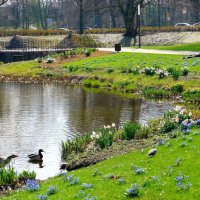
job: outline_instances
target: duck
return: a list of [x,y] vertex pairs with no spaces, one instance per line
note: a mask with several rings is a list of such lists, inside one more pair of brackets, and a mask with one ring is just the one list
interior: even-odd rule
[[155,148],[154,148],[150,150],[149,151],[147,155],[149,156],[153,156],[157,153],[157,149]]
[[60,166],[60,170],[66,170],[67,168],[67,163],[62,163]]
[[45,152],[41,149],[39,149],[38,152],[38,154],[30,154],[28,155],[29,161],[30,162],[36,162],[34,161],[38,162],[36,161],[42,161],[43,159],[42,151],[43,152]]
[[0,157],[0,167],[4,167],[8,164],[10,163],[11,159],[18,157],[17,155],[13,154],[11,155],[6,158]]

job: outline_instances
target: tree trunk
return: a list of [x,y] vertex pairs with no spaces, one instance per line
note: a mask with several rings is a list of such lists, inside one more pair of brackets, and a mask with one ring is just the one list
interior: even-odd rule
[[125,36],[136,37],[137,33],[136,17],[136,13],[133,12],[131,16],[129,15],[130,16],[126,16],[128,15],[124,16],[125,29],[126,28]]

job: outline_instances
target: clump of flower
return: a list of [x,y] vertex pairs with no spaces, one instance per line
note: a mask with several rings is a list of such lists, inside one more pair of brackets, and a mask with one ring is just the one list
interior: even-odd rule
[[156,75],[157,73],[159,75],[159,79],[161,79],[165,77],[168,77],[169,76],[169,72],[163,69],[157,69],[156,71]]
[[160,179],[156,176],[152,176],[148,178],[144,181],[143,186],[144,187],[148,187],[153,184],[153,185],[158,184],[156,185],[160,185]]
[[146,74],[148,76],[153,76],[156,72],[156,68],[152,67],[146,67],[142,69],[138,72]]
[[180,147],[186,147],[187,145],[187,143],[186,142],[182,142],[180,145]]
[[99,176],[103,174],[103,172],[101,172],[97,169],[94,169],[96,170],[92,173],[92,176],[96,177],[94,176]]
[[94,131],[93,130],[91,135],[92,136],[90,136],[92,140],[95,139],[97,139],[101,137],[101,133],[100,132],[98,133]]
[[116,127],[115,123],[110,124],[112,125],[104,125],[104,127],[99,129],[98,131],[93,131],[90,137],[91,137],[92,140],[95,140],[96,144],[100,146],[101,149],[103,149],[112,145],[113,141],[114,134],[116,133],[116,128],[114,127]]
[[141,167],[135,166],[133,163],[131,166],[134,171],[134,172],[136,175],[145,174],[145,169]]
[[88,196],[83,199],[85,200],[97,200],[97,197],[95,196],[88,195]]
[[158,141],[158,145],[161,146],[165,144],[165,141],[161,139]]
[[178,189],[185,190],[189,189],[192,185],[190,182],[186,182],[186,179],[189,177],[185,176],[183,176],[180,172],[180,175],[175,177],[175,180],[177,184]]
[[73,196],[75,197],[73,198],[82,198],[86,195],[85,194],[83,190],[79,190],[79,192]]
[[52,195],[57,193],[58,191],[58,190],[57,186],[51,186],[48,188],[47,195]]
[[182,72],[183,76],[187,76],[189,72],[189,68],[186,66],[185,65],[182,69]]
[[26,181],[25,190],[27,191],[31,191],[31,192],[39,190],[39,185],[36,180],[33,180],[29,179]]
[[192,134],[195,135],[199,135],[199,133],[200,132],[196,131]]
[[48,198],[48,196],[46,195],[40,195],[36,196],[36,199],[39,200],[47,200]]
[[82,185],[81,185],[83,189],[87,189],[92,188],[95,186],[92,184],[82,183]]
[[126,180],[122,178],[118,179],[118,184],[121,184],[119,185],[126,183]]
[[198,119],[195,120],[196,125],[200,125],[200,118]]
[[112,173],[109,174],[104,177],[110,179],[115,179],[119,177],[120,176],[117,176]]
[[184,135],[188,135],[190,133],[190,129],[184,129],[183,132]]
[[169,142],[167,142],[166,145],[166,147],[171,147],[173,145]]
[[66,177],[66,182],[67,180],[70,185],[74,185],[78,183],[79,181],[79,177],[76,177],[72,174]]
[[181,162],[183,159],[181,158],[177,158],[177,160],[175,162],[174,166],[180,166]]
[[35,60],[39,63],[41,63],[43,60],[43,58],[41,57],[39,57]]
[[191,138],[190,136],[188,139],[188,142],[192,142],[193,140],[192,136]]
[[165,174],[167,176],[171,176],[173,172],[173,168],[170,166],[168,166],[168,167]]
[[192,118],[193,113],[186,109],[181,107],[182,106],[177,106],[173,109],[175,110],[170,110],[164,114],[164,118],[160,123],[160,127],[161,127],[160,131],[163,133],[168,133],[172,131],[178,129],[176,128],[180,128],[182,129],[184,134],[189,134],[191,127],[197,122],[193,120],[192,119]]
[[51,63],[55,62],[55,59],[49,56],[45,59],[46,64],[47,63]]
[[184,135],[182,135],[182,140],[185,140],[186,138],[186,136]]
[[130,198],[138,197],[140,192],[141,188],[139,184],[134,183],[130,188],[126,190],[125,195],[127,197],[132,197]]

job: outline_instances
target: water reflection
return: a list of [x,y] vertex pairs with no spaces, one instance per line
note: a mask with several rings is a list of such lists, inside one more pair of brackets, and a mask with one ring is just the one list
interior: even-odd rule
[[[156,118],[162,115],[163,112],[171,108],[170,102],[161,102],[125,99],[121,97],[107,94],[103,92],[97,93],[91,93],[86,91],[80,87],[76,87],[49,85],[20,84],[4,83],[0,83],[0,155],[7,156],[14,153],[20,156],[14,160],[13,166],[19,171],[25,170],[34,170],[37,174],[37,178],[44,179],[59,172],[60,156],[60,142],[67,139],[100,126],[113,123],[119,124],[129,120],[136,120],[145,123],[151,118]],[[38,151],[39,148],[45,150],[43,163],[29,163],[27,155]]]

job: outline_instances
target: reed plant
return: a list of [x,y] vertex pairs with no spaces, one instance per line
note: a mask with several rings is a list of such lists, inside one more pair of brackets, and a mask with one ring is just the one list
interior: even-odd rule
[[96,144],[99,145],[100,148],[103,149],[107,147],[112,146],[113,142],[113,138],[115,133],[115,129],[110,127],[108,128],[102,128],[98,130],[98,134],[96,136]]
[[168,90],[160,88],[152,87],[146,87],[142,89],[143,94],[146,96],[152,97],[156,97],[160,98],[163,97],[161,98],[165,97],[169,97],[170,96],[170,92]]
[[17,174],[13,167],[9,165],[7,169],[5,168],[0,168],[0,186],[7,186],[15,184],[17,182],[18,178]]
[[64,159],[68,159],[66,158],[70,156],[68,155],[82,153],[86,147],[91,141],[90,134],[86,133],[86,134],[80,136],[74,139],[68,140],[65,142],[62,141],[61,144],[61,150],[62,158]]
[[33,170],[32,172],[26,171],[22,171],[18,176],[19,181],[24,181],[24,182],[29,179],[35,179],[36,178],[36,174]]
[[123,127],[122,136],[123,139],[129,140],[134,139],[136,134],[140,129],[141,127],[139,123],[137,122],[126,122]]
[[190,89],[192,90],[187,90],[184,92],[183,93],[183,99],[186,101],[195,103],[199,104],[200,102],[200,90],[198,89]]

